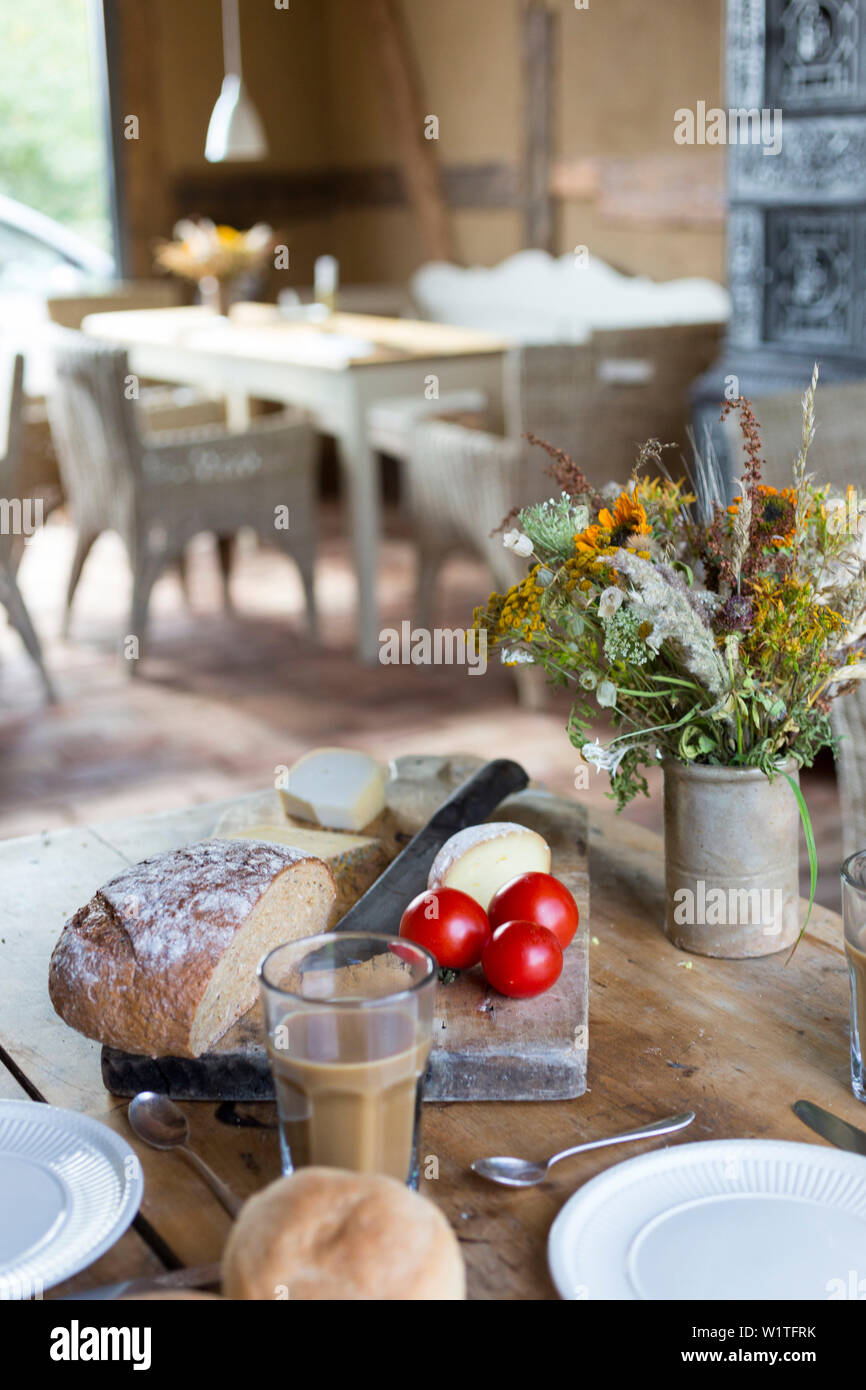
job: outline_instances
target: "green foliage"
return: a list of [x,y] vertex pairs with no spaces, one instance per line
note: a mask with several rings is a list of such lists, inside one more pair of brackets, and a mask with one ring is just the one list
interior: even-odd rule
[[100,97],[93,69],[86,0],[0,0],[0,191],[67,225],[106,249],[110,248],[105,147],[101,128]]

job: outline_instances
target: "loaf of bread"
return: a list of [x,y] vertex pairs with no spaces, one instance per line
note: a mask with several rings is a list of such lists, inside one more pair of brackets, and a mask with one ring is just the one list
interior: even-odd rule
[[441,1211],[431,1202],[390,1177],[311,1166],[270,1184],[245,1204],[231,1232],[223,1256],[223,1295],[229,1299],[306,1301],[321,1300],[462,1300],[465,1296],[465,1269],[457,1238]]
[[327,930],[336,897],[334,878],[323,861],[292,848],[248,840],[210,840],[158,855],[128,868],[112,880],[67,922],[51,958],[48,989],[54,1009],[73,1029],[112,1047],[141,1055],[195,1057],[207,1051],[254,1003],[257,993],[256,966],[266,952],[285,941]]

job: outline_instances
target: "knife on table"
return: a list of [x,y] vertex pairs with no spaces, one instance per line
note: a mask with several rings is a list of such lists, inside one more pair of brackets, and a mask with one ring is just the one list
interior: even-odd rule
[[516,762],[506,759],[498,759],[486,763],[456,789],[336,926],[335,930],[385,933],[396,935],[402,914],[410,899],[426,888],[429,869],[436,852],[456,831],[483,821],[505,797],[526,787],[529,779],[525,769]]
[[[429,869],[436,852],[456,831],[482,822],[506,796],[526,788],[530,777],[521,765],[509,759],[495,759],[483,765],[455,790],[334,928],[335,933],[351,932],[397,936],[402,913],[411,899],[426,889]],[[321,967],[338,967],[377,954],[378,948],[358,954],[358,948],[347,942],[344,946],[333,945],[321,948],[305,959],[300,973]]]
[[866,1157],[866,1132],[854,1126],[819,1106],[807,1100],[798,1100],[793,1106],[793,1110],[801,1120],[823,1138],[840,1148]]

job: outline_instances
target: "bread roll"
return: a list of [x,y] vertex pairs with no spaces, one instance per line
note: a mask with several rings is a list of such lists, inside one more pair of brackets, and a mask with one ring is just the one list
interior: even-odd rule
[[439,1208],[392,1178],[311,1166],[272,1183],[246,1203],[231,1232],[223,1258],[223,1294],[230,1299],[309,1301],[316,1300],[459,1300],[465,1298],[465,1272],[457,1238]]
[[207,1050],[253,1005],[257,993],[256,966],[266,952],[283,942],[327,930],[336,896],[334,878],[323,861],[288,847],[253,841],[211,840],[159,855],[128,868],[106,885],[66,924],[50,961],[49,992],[55,1010],[71,1027],[100,1042],[131,1053],[155,1056],[197,1057]]

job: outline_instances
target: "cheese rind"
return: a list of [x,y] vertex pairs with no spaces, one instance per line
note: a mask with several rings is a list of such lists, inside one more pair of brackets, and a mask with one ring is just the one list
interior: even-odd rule
[[233,832],[223,838],[256,840],[288,846],[325,861],[332,872],[337,885],[337,898],[333,919],[337,922],[379,876],[390,861],[387,851],[381,840],[365,836],[284,825],[259,824]]
[[490,822],[461,829],[441,847],[434,860],[428,876],[428,889],[434,889],[445,886],[461,890],[476,900],[486,911],[495,892],[504,884],[520,874],[532,871],[549,872],[551,863],[550,849],[543,837],[527,827],[512,822]]
[[279,790],[286,814],[325,828],[350,831],[361,830],[382,812],[386,802],[384,773],[380,764],[370,755],[360,751],[335,748],[320,748],[305,754],[289,770],[287,787]]

